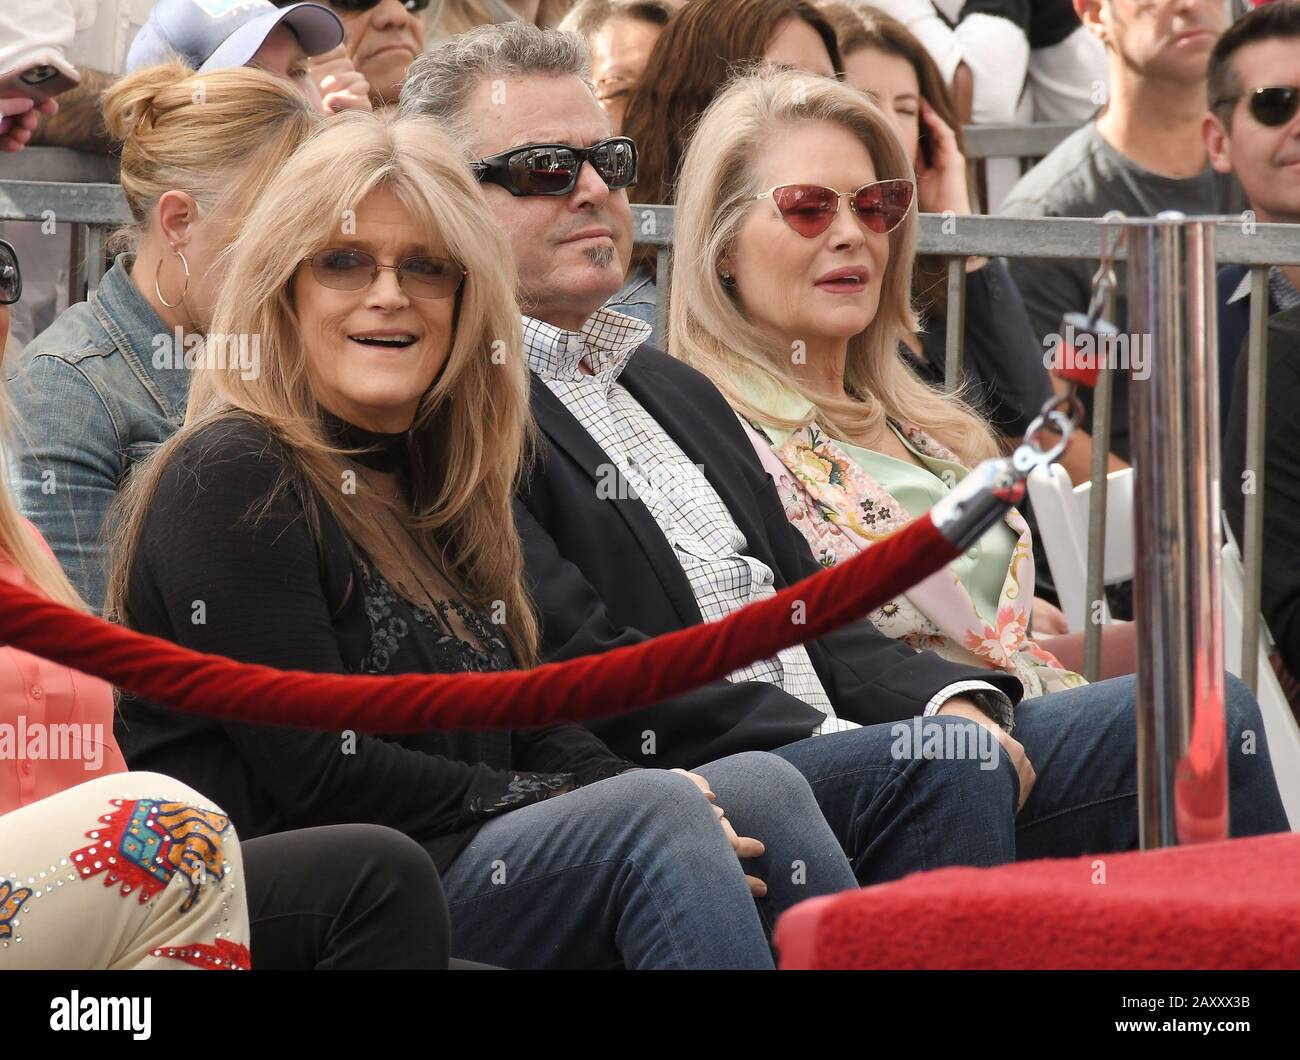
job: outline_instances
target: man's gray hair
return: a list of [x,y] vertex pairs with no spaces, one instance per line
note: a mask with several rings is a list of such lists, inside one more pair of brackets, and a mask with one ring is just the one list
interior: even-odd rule
[[473,143],[475,131],[463,120],[467,101],[482,80],[533,75],[575,76],[591,87],[590,54],[585,40],[576,33],[544,30],[521,20],[481,26],[436,44],[411,63],[400,95],[399,111],[402,116],[419,115],[437,118],[456,139],[466,145]]

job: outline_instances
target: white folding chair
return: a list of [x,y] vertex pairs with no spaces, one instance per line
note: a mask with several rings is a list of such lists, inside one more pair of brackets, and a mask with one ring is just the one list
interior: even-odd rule
[[[1276,645],[1261,615],[1257,649],[1257,693],[1270,753],[1282,800],[1293,830],[1300,830],[1300,728],[1268,659]],[[1237,543],[1225,518],[1223,522],[1224,542],[1221,557],[1221,579],[1223,603],[1224,652],[1225,669],[1240,676],[1242,665],[1244,598],[1244,570]]]
[[[1059,600],[1071,632],[1082,632],[1088,624],[1090,611],[1086,590],[1086,573],[1088,530],[1088,509],[1091,496],[1091,482],[1075,487],[1065,469],[1056,464],[1038,467],[1029,477],[1028,488],[1032,506]],[[1130,468],[1108,474],[1104,585],[1115,585],[1130,580],[1133,575],[1133,473]],[[1110,623],[1111,617],[1103,599],[1101,606],[1103,623]]]

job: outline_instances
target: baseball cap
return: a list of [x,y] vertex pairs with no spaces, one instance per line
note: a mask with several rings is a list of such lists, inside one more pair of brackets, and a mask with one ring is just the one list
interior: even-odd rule
[[342,24],[335,12],[317,3],[298,3],[278,9],[268,0],[159,0],[133,42],[127,57],[127,72],[173,60],[177,55],[198,72],[246,66],[278,24],[289,26],[308,55],[317,55],[337,47],[345,38]]

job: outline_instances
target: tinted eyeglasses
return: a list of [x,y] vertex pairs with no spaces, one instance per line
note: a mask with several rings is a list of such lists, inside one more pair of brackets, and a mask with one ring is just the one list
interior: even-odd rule
[[612,191],[635,185],[637,177],[637,150],[634,141],[626,137],[612,137],[585,148],[553,143],[525,145],[470,163],[480,182],[497,184],[516,196],[558,196],[570,193],[576,185],[583,163],[588,162]]
[[799,184],[779,186],[757,195],[753,199],[771,199],[778,213],[787,226],[805,238],[815,238],[827,230],[838,214],[841,200],[848,198],[851,208],[865,227],[874,234],[885,234],[896,228],[907,215],[914,199],[914,183],[905,179],[892,179],[866,184],[853,191],[843,192],[817,185]]
[[1260,88],[1221,99],[1214,106],[1235,102],[1243,96],[1247,97],[1249,110],[1253,118],[1262,125],[1269,127],[1276,127],[1287,123],[1295,116],[1300,106],[1300,88],[1292,86],[1275,86]]
[[381,269],[395,270],[400,287],[410,296],[425,299],[449,298],[460,290],[467,272],[459,266],[445,259],[423,256],[406,258],[397,265],[382,265],[370,253],[352,248],[327,248],[309,257],[313,276],[320,285],[336,290],[357,291],[368,287],[377,277]]
[[[339,11],[350,13],[356,13],[368,11],[377,6],[383,0],[320,0],[329,6]],[[402,0],[403,5],[408,12],[419,12],[428,8],[432,0]],[[301,2],[299,0],[273,0],[276,6],[281,8],[289,6],[293,3]]]
[[10,305],[18,302],[22,292],[22,277],[16,252],[12,245],[0,239],[0,305]]

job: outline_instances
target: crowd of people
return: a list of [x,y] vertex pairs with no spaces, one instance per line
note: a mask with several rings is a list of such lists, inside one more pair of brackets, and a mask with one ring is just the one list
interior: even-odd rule
[[[980,461],[1015,444],[1054,386],[1042,340],[1086,304],[1095,261],[968,261],[965,388],[945,391],[946,269],[916,252],[919,213],[972,213],[962,125],[1023,115],[1080,120],[1080,128],[1018,182],[1001,209],[1012,216],[1251,212],[1259,222],[1300,223],[1300,0],[1276,0],[1233,22],[1223,0],[1077,0],[1053,3],[818,0],[336,1],[158,0],[118,76],[79,69],[80,87],[50,101],[0,99],[0,147],[58,142],[74,116],[116,155],[131,220],[98,287],[4,357],[7,484],[0,492],[0,577],[198,651],[289,670],[343,674],[484,673],[595,654],[728,615],[871,546],[943,497]],[[1036,570],[1033,514],[1011,511],[948,568],[856,622],[654,706],[584,725],[393,736],[219,721],[115,691],[106,683],[5,646],[0,728],[76,727],[97,750],[73,762],[20,754],[0,763],[0,967],[445,968],[771,968],[774,921],[799,901],[935,868],[1134,849],[1139,841],[1132,626],[1108,629],[1102,681],[1083,680],[1080,649]],[[1286,531],[1300,492],[1290,395],[1300,392],[1296,268],[1271,270],[1265,610],[1287,665],[1300,674],[1300,556]],[[1288,830],[1257,704],[1244,684],[1225,678],[1231,835]],[[1244,273],[1220,277],[1228,452],[1240,452]],[[632,202],[675,206],[671,277],[636,242]],[[59,42],[60,27],[38,16],[0,28],[0,68]],[[896,724],[914,720],[941,743],[987,747],[987,755],[932,756],[900,752]],[[0,346],[22,292],[20,251],[0,239]],[[1128,457],[1121,381],[1112,463]],[[1083,432],[1064,460],[1080,478],[1092,444]]]

